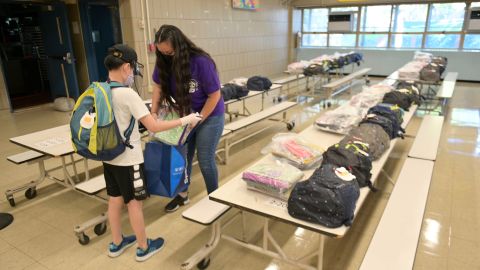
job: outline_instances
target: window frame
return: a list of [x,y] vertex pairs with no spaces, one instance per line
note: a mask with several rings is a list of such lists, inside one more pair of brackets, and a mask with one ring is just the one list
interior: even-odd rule
[[[403,49],[408,50],[435,49],[437,48],[426,48],[426,40],[428,35],[443,34],[447,35],[452,34],[460,35],[458,47],[452,48],[441,48],[438,50],[463,50],[464,48],[465,36],[471,34],[479,34],[480,31],[468,31],[466,28],[469,22],[469,15],[472,1],[453,1],[449,2],[412,3],[411,2],[391,4],[386,3],[380,4],[376,4],[340,6],[320,6],[304,7],[300,8],[302,16],[301,23],[301,34],[327,34],[326,46],[305,46],[301,44],[300,48],[340,48],[337,46],[331,46],[330,38],[330,34],[355,34],[355,43],[354,47],[348,46],[341,46],[339,47],[373,49],[370,47],[366,47],[360,46],[360,35],[377,34],[386,34],[388,38],[386,46],[381,49]],[[306,31],[304,28],[304,18],[305,10],[322,8],[328,10],[328,15],[330,15],[332,8],[338,8],[341,7],[356,8],[356,11],[349,11],[356,14],[356,29],[350,32],[328,32],[328,26],[326,32],[318,31]],[[465,12],[462,25],[461,30],[457,31],[428,31],[429,27],[432,8],[433,4],[447,4],[450,3],[465,3]],[[427,5],[427,10],[423,31],[394,31],[393,29],[399,7],[400,5],[421,4]],[[390,21],[388,31],[361,31],[361,24],[363,17],[362,9],[371,6],[387,6],[387,5],[391,6],[390,13]],[[399,48],[392,46],[393,35],[398,35],[403,34],[422,35],[421,47],[410,48],[412,47]]]

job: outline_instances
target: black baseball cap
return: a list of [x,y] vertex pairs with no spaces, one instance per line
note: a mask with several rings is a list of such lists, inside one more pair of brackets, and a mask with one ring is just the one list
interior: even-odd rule
[[142,77],[143,77],[141,71],[144,67],[143,64],[139,63],[138,60],[137,54],[135,50],[129,46],[125,44],[117,44],[109,48],[108,52],[109,54],[122,60],[127,63],[129,63],[133,66],[134,75],[138,75]]

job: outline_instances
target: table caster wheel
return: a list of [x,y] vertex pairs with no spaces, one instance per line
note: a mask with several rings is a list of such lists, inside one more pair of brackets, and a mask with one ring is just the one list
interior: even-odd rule
[[8,198],[9,204],[13,207],[15,207],[16,203],[15,205],[15,201],[13,197],[9,197],[11,198]]
[[295,126],[295,123],[294,122],[290,122],[288,123],[287,124],[287,130],[291,131]]
[[106,223],[101,223],[96,225],[95,224],[94,230],[95,234],[99,236],[104,234],[105,233],[107,228]]
[[210,263],[210,258],[206,258],[204,259],[197,264],[198,269],[204,269],[208,268],[208,267]]
[[30,188],[25,191],[25,196],[27,199],[31,199],[35,198],[37,194],[35,186]]
[[79,235],[79,243],[82,245],[87,245],[89,243],[90,239],[85,233],[81,233],[83,234]]

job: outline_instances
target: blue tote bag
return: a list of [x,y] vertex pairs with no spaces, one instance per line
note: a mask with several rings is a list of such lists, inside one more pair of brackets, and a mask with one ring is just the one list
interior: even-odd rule
[[[147,185],[147,190],[149,194],[173,198],[181,191],[186,189],[189,184],[190,179],[187,173],[187,143],[189,139],[194,133],[198,125],[191,129],[187,126],[183,127],[179,127],[154,134],[152,141],[146,143],[144,154],[144,169]],[[172,112],[161,114],[160,118],[167,120],[177,119],[178,115]]]
[[144,169],[147,182],[147,190],[149,194],[172,198],[176,196],[181,190],[186,188],[189,184],[189,178],[186,171],[187,163],[186,159],[187,151],[187,145],[170,145],[160,141],[151,141],[146,143],[144,155]]

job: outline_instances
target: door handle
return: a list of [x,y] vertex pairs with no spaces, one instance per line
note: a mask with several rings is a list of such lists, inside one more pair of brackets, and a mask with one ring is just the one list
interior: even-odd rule
[[63,55],[63,60],[67,62],[65,63],[71,64],[73,63],[75,59],[74,58],[72,53],[71,52],[67,52],[65,55],[64,57]]

